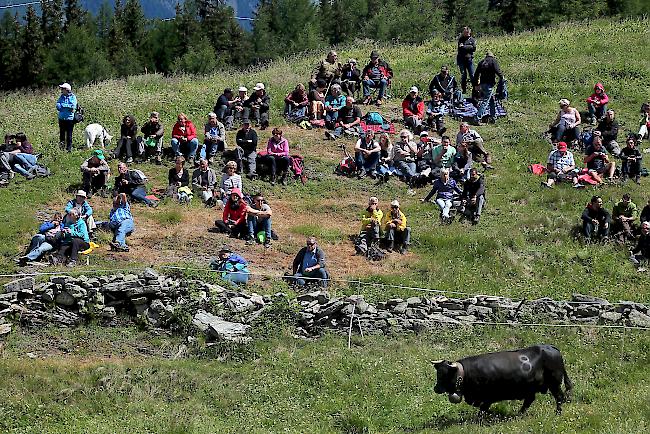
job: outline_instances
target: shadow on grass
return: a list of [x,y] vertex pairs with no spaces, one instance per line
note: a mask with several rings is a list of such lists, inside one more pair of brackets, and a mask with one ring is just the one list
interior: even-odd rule
[[425,429],[430,429],[443,430],[458,426],[467,425],[475,425],[487,427],[514,420],[522,416],[518,413],[512,413],[511,411],[501,408],[495,410],[491,410],[487,413],[469,408],[463,410],[457,414],[451,416],[446,414],[433,418],[429,421],[425,421],[420,425],[402,428],[404,432],[418,432]]

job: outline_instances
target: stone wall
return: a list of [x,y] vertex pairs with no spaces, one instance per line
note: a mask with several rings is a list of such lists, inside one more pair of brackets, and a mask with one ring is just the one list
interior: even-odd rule
[[365,301],[363,296],[333,297],[326,291],[309,292],[289,301],[283,293],[265,296],[195,280],[160,275],[154,269],[147,269],[138,274],[116,274],[93,277],[83,276],[73,277],[65,275],[53,276],[46,282],[37,283],[33,277],[24,277],[5,284],[0,295],[0,336],[10,333],[14,324],[29,327],[48,325],[76,326],[92,319],[109,326],[132,323],[186,333],[193,328],[214,340],[247,341],[251,323],[279,301],[294,308],[297,334],[312,337],[327,331],[347,332],[352,317],[354,333],[383,334],[414,332],[443,326],[452,327],[472,326],[477,323],[539,323],[623,325],[633,327],[650,327],[650,313],[647,306],[633,302],[611,303],[603,299],[577,294],[568,301],[556,301],[548,298],[526,301],[516,301],[501,297],[479,296],[462,299],[441,296],[398,298],[372,304]]

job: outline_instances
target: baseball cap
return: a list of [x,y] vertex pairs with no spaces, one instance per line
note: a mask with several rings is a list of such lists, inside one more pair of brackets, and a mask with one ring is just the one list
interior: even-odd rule
[[559,142],[557,145],[557,149],[560,151],[566,151],[567,149],[567,144],[564,142]]
[[65,82],[61,84],[60,83],[59,88],[65,89],[69,91],[71,90],[71,85],[69,83]]
[[87,195],[85,191],[83,190],[79,190],[76,192],[76,196],[87,197]]
[[249,90],[246,87],[242,86],[240,86],[238,90],[240,92],[246,92]]
[[389,204],[393,207],[399,207],[400,205],[400,204],[398,200],[394,200]]
[[264,84],[260,82],[261,83],[257,83],[253,89],[253,90],[257,91],[258,90],[263,90],[265,89],[265,85]]
[[105,158],[103,151],[104,150],[99,149],[95,149],[97,150],[94,150],[92,155],[97,157],[98,159],[102,160],[106,159]]
[[419,92],[418,88],[416,86],[412,86],[409,91],[410,92],[415,92],[415,93]]

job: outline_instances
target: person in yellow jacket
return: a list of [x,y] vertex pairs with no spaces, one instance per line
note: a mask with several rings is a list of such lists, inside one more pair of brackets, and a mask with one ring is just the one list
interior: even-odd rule
[[379,241],[381,225],[383,217],[383,213],[379,207],[377,197],[370,197],[369,199],[368,206],[361,216],[361,229],[355,247],[357,254],[364,255],[367,251],[369,246]]
[[391,203],[391,208],[387,215],[385,227],[387,250],[391,252],[398,248],[400,253],[405,254],[410,243],[410,229],[407,225],[407,220],[405,215],[400,209],[400,205],[398,200],[393,200]]

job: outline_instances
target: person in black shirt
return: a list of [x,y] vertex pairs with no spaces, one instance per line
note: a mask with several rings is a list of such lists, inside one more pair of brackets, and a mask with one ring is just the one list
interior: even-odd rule
[[457,104],[462,102],[463,98],[461,89],[458,88],[458,84],[454,76],[449,74],[449,70],[447,66],[442,66],[439,74],[435,76],[430,83],[429,88],[430,97],[434,98],[434,91],[440,92],[445,102]]
[[213,110],[216,114],[218,120],[225,124],[228,117],[232,116],[232,108],[237,101],[238,103],[238,99],[233,97],[233,91],[229,88],[225,88],[223,94],[219,96]]
[[171,168],[168,173],[168,182],[169,184],[167,192],[167,196],[178,199],[181,203],[189,201],[189,191],[178,191],[183,187],[189,187],[189,172],[184,168],[185,158],[182,156],[177,156],[175,162],[175,166]]
[[357,63],[356,59],[351,58],[342,68],[341,73],[341,85],[342,89],[347,96],[354,96],[355,92],[360,88],[361,82],[361,71],[357,67]]
[[640,176],[642,156],[641,152],[636,147],[636,141],[634,136],[629,136],[626,141],[626,147],[621,151],[620,156],[622,163],[622,181],[624,182],[629,178],[634,177],[636,183],[640,185]]
[[164,125],[159,121],[159,112],[151,112],[150,115],[149,120],[142,126],[141,131],[143,134],[143,139],[145,147],[145,154],[150,154],[151,152],[155,152],[155,158],[154,162],[159,165],[163,162],[161,160],[164,131]]
[[137,138],[138,126],[134,116],[132,115],[127,115],[122,119],[120,138],[117,147],[114,151],[115,158],[122,158],[123,150],[126,154],[126,160],[127,164],[133,162],[133,155],[139,156],[139,146]]
[[154,208],[158,205],[158,201],[154,201],[147,198],[147,193],[146,188],[141,177],[134,173],[140,171],[131,171],[125,163],[121,162],[118,165],[119,174],[115,179],[113,194],[115,196],[120,193],[124,193],[131,197],[134,200],[145,203],[146,205]]
[[244,118],[255,120],[260,129],[265,130],[269,125],[269,118],[270,98],[265,89],[265,85],[262,83],[257,83],[253,89],[253,94],[244,103]]
[[648,261],[650,258],[650,222],[644,221],[641,227],[641,233],[638,239],[636,247],[630,251],[630,259],[634,265],[639,266],[642,261]]
[[256,131],[251,128],[251,123],[249,119],[244,119],[242,122],[242,126],[236,135],[236,141],[237,147],[234,152],[234,154],[227,152],[224,153],[224,158],[236,160],[239,173],[244,173],[245,166],[247,166],[249,179],[254,179],[256,176],[256,165],[258,137]]
[[602,138],[598,135],[595,134],[593,138],[593,144],[588,150],[589,154],[585,158],[584,162],[589,170],[590,175],[600,183],[603,181],[602,176],[606,175],[609,181],[613,180],[615,168],[615,163],[610,160],[602,144]]
[[612,110],[607,110],[605,117],[601,120],[596,129],[598,131],[602,134],[603,144],[606,149],[613,155],[617,157],[620,155],[621,150],[616,140],[618,135],[619,126],[618,122],[615,118],[615,112]]
[[474,76],[473,56],[476,49],[476,40],[471,35],[471,31],[470,27],[464,27],[462,33],[458,39],[457,66],[458,64],[462,77],[461,76],[462,88],[462,92],[466,93],[467,87],[468,76],[471,83]]
[[603,203],[601,196],[593,196],[590,202],[584,210],[581,216],[583,223],[583,234],[587,242],[591,241],[592,236],[596,235],[602,239],[605,239],[609,234],[611,222],[611,217],[608,211],[607,211],[602,207]]
[[463,212],[467,218],[471,218],[472,224],[476,225],[479,221],[485,201],[485,189],[484,176],[479,174],[477,168],[472,168],[470,171],[470,178],[465,182],[461,198],[463,206]]
[[353,96],[346,97],[346,105],[340,110],[337,125],[333,131],[326,131],[325,134],[327,138],[334,140],[344,134],[348,134],[357,136],[362,133],[360,124],[362,116],[361,109],[356,105]]
[[496,116],[496,102],[495,95],[496,77],[503,81],[503,75],[493,53],[488,50],[485,57],[478,65],[472,81],[475,90],[480,88],[481,102],[478,107],[478,111],[475,120],[478,125],[485,115],[489,106],[489,114],[493,120]]

